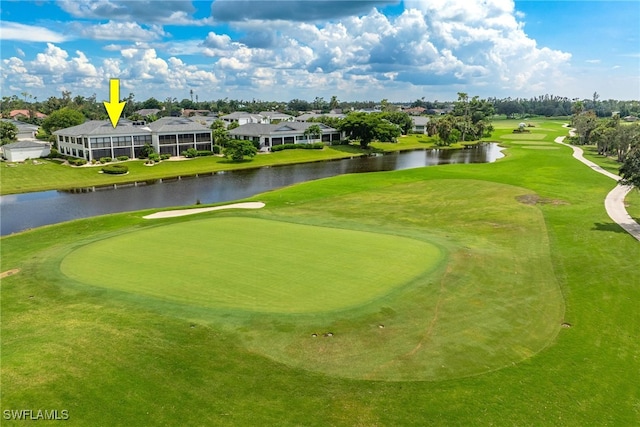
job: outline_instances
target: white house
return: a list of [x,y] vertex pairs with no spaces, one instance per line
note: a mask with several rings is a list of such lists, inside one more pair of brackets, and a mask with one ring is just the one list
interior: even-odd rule
[[235,122],[241,125],[252,123],[268,123],[268,120],[263,116],[259,114],[253,114],[245,112],[235,112],[220,117],[220,119],[226,123],[227,125]]
[[[286,122],[277,124],[262,124],[252,123],[243,125],[229,131],[230,137],[234,139],[249,140],[260,143],[261,149],[269,149],[276,145],[298,143],[329,142],[339,141],[343,138],[341,132],[333,128],[320,123],[294,122]],[[317,125],[321,131],[320,137],[314,137],[305,135],[305,131],[312,125]]]
[[16,126],[18,130],[16,137],[18,141],[23,140],[34,140],[39,128],[37,125],[34,125],[13,119],[1,119],[2,121],[10,123]]
[[89,161],[103,157],[115,158],[119,156],[138,157],[145,144],[150,144],[159,154],[168,154],[175,156],[190,148],[194,148],[198,150],[212,150],[213,144],[211,130],[207,127],[189,118],[173,117],[165,117],[149,124],[120,119],[115,129],[108,120],[88,121],[80,125],[59,130],[54,132],[57,138],[59,153],[66,155],[85,159]]
[[412,116],[411,118],[413,125],[412,131],[416,133],[420,133],[425,134],[427,133],[427,126],[429,122],[430,119],[428,117],[420,116]]
[[50,144],[26,140],[24,141],[20,141],[2,146],[2,154],[5,159],[10,162],[21,162],[30,159],[34,159],[42,157],[45,157],[50,154]]

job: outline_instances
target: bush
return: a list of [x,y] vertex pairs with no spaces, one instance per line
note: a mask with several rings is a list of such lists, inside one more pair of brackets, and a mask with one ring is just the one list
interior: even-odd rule
[[190,148],[185,151],[181,152],[182,157],[191,158],[197,157],[198,153],[198,151],[194,148]]
[[102,172],[108,174],[124,174],[128,172],[128,167],[125,165],[118,164],[114,164],[112,165],[108,165],[101,168]]
[[99,161],[101,162],[99,163],[105,164],[103,163],[108,163],[112,161],[112,158],[110,157],[101,157]]
[[46,157],[51,158],[64,158],[64,155],[60,154],[58,150],[54,148],[52,148],[49,155]]
[[318,142],[319,143],[303,144],[305,143],[297,144],[285,144],[273,146],[271,149],[274,152],[290,149],[320,149],[324,148],[324,143]]
[[155,162],[160,161],[161,158],[159,154],[155,153],[151,153],[148,157],[148,159]]
[[162,154],[159,155],[160,160],[166,160],[170,158],[171,156],[170,154],[166,153]]
[[201,150],[197,151],[197,157],[211,156],[214,154],[213,151],[207,150]]
[[213,154],[220,154],[222,151],[222,147],[219,145],[213,145],[212,150]]
[[71,158],[69,159],[68,160],[69,164],[75,166],[81,166],[87,164],[87,162],[85,159],[77,158]]
[[125,155],[121,156],[118,156],[117,159],[119,161],[125,161],[129,160],[129,157]]

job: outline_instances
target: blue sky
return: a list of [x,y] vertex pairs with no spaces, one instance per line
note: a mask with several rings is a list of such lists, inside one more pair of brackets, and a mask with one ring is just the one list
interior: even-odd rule
[[640,99],[640,1],[386,0],[225,0],[205,1],[171,0],[98,0],[20,1],[3,0],[0,7],[1,96],[28,94],[41,100],[68,90],[74,95],[108,97],[108,79],[120,77],[123,96],[133,92],[136,99],[190,98],[190,90],[201,100],[225,98],[287,101],[294,98],[312,100],[317,96],[328,99],[335,94],[341,100],[409,101],[423,97],[428,100],[454,100],[458,91],[485,97],[527,97],[548,94],[589,99],[596,90],[602,99]]

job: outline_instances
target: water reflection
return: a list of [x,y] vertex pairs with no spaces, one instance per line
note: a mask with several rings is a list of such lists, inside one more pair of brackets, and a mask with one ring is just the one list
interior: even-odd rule
[[263,168],[219,173],[199,178],[166,180],[151,185],[143,183],[110,190],[82,192],[49,191],[5,196],[0,196],[0,234],[5,235],[30,228],[109,213],[176,206],[192,205],[199,200],[203,203],[214,203],[246,198],[259,193],[301,182],[349,173],[400,170],[440,164],[459,163],[479,163],[492,162],[503,156],[498,145],[491,143],[461,150],[424,150],[394,153],[378,156]]

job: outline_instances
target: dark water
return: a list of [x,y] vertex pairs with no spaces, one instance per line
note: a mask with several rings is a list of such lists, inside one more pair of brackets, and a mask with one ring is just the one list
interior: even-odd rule
[[459,150],[425,150],[394,153],[381,156],[358,158],[236,171],[215,174],[211,176],[159,182],[151,185],[132,186],[87,192],[52,191],[0,196],[0,236],[44,225],[110,213],[195,204],[199,200],[204,204],[242,199],[263,192],[301,182],[349,173],[355,173],[398,170],[449,163],[481,163],[492,162],[503,156],[497,144],[492,143]]

